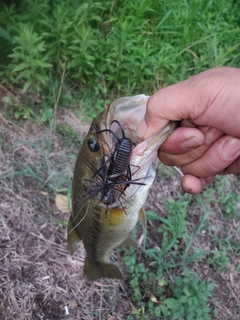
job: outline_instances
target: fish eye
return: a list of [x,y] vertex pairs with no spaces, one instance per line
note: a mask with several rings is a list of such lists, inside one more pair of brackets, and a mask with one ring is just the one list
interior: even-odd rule
[[87,143],[88,144],[88,148],[93,152],[95,152],[99,151],[100,147],[98,143],[94,138],[90,138]]

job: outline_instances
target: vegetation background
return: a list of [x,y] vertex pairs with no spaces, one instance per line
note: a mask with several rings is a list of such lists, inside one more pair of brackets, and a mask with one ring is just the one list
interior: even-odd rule
[[[127,277],[123,283],[105,280],[92,284],[85,281],[81,276],[84,253],[83,247],[72,259],[68,256],[65,240],[68,214],[58,211],[54,203],[55,195],[64,194],[70,198],[72,169],[78,149],[91,121],[114,98],[141,93],[150,94],[161,88],[212,67],[221,66],[240,67],[240,2],[232,0],[175,0],[171,1],[157,0],[116,1],[70,0],[59,1],[43,0],[3,0],[0,5],[0,118],[1,124],[0,141],[1,173],[0,190],[1,204],[0,226],[2,233],[0,240],[2,266],[0,270],[0,316],[4,319],[128,319],[240,319],[240,264],[239,177],[219,178],[198,197],[183,195],[179,185],[179,174],[160,166],[158,180],[154,185],[148,203],[148,236],[141,237],[141,230],[135,230],[145,246],[123,252]],[[118,251],[114,257],[121,263]]]

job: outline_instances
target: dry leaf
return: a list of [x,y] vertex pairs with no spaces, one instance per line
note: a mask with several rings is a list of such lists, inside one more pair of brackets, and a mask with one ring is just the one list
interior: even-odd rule
[[67,196],[60,194],[56,194],[55,201],[55,203],[59,211],[60,210],[62,212],[66,213],[70,211],[71,211],[71,204],[69,208],[68,206],[68,200]]
[[42,191],[40,191],[40,194],[44,196],[47,196],[48,194],[48,192]]
[[153,295],[152,294],[150,298],[151,302],[155,303],[159,303],[158,302],[155,296]]
[[75,309],[77,307],[78,303],[75,299],[70,299],[68,305],[70,310],[71,309]]

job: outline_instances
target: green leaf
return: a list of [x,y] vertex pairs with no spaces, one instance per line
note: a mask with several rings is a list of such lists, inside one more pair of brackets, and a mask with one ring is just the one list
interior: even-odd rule
[[174,278],[174,282],[177,286],[181,287],[182,285],[182,280],[179,276],[175,276]]
[[170,298],[169,298],[164,301],[168,308],[172,310],[176,310],[177,306],[178,308],[179,303],[176,299]]
[[22,90],[23,94],[24,93],[29,89],[32,84],[32,82],[33,81],[29,80],[27,81],[26,81]]
[[155,306],[154,313],[157,318],[159,318],[161,314],[161,309],[158,305],[156,308]]
[[161,311],[164,316],[169,316],[171,314],[168,309],[165,305],[161,305],[159,306]]
[[25,62],[23,62],[19,64],[13,69],[13,73],[14,72],[20,71],[24,69],[29,68],[29,64]]
[[147,220],[159,220],[159,216],[153,211],[151,210],[147,210],[146,212],[146,216]]
[[184,294],[188,297],[192,296],[191,295],[191,292],[185,287],[183,289]]
[[215,286],[215,283],[212,282],[212,283],[207,284],[207,290],[209,291],[213,291]]
[[162,246],[162,255],[165,256],[174,245],[176,241],[176,240],[177,239],[173,238],[171,239],[166,243]]
[[3,28],[0,26],[0,38],[2,38],[6,40],[11,41],[11,37],[9,33]]
[[188,279],[191,275],[191,271],[190,268],[186,267],[184,267],[183,272],[184,270],[184,274]]
[[187,303],[188,299],[188,297],[183,295],[183,296],[180,297],[179,301],[184,304]]
[[[186,316],[186,320],[196,320],[196,315],[195,315],[194,311],[193,313],[188,313],[187,318]],[[201,320],[199,319],[197,319],[197,320]]]
[[207,307],[205,307],[202,309],[203,313],[206,313],[207,314],[211,312],[211,308]]
[[185,263],[190,263],[195,262],[200,259],[205,255],[206,255],[206,253],[201,251],[199,252],[197,252],[187,257],[185,261],[187,262]]
[[240,271],[240,265],[239,263],[235,269],[236,271]]

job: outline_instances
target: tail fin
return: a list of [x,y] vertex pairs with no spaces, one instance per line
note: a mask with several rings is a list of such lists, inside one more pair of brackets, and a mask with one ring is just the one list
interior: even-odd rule
[[113,278],[122,279],[122,274],[118,268],[113,264],[109,263],[96,262],[92,261],[87,257],[85,258],[84,269],[84,274],[88,279],[92,281],[96,280],[100,278]]

